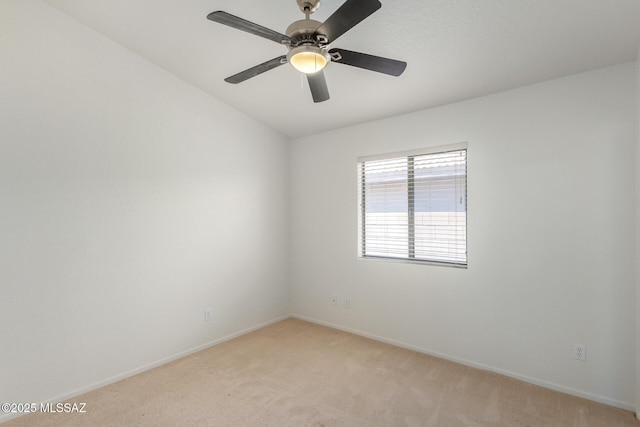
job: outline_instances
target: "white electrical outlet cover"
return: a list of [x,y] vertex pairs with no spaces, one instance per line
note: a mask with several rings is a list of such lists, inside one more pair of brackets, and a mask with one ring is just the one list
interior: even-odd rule
[[574,358],[578,360],[585,361],[586,359],[586,346],[583,344],[574,344]]

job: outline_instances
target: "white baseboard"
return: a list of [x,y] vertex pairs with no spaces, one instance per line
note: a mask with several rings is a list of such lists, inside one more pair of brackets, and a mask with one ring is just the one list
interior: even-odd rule
[[[74,390],[69,392],[46,400],[40,403],[56,403],[70,400],[78,396],[108,385],[171,362],[238,337],[286,319],[290,318],[290,315],[285,315],[253,326],[237,332],[175,354],[111,377]],[[0,424],[22,416],[24,414],[4,414],[0,413]]]
[[556,391],[572,395],[630,411],[635,412],[636,410],[635,405],[626,402],[622,402],[586,392],[563,386],[543,380],[519,374],[490,366],[463,359],[416,346],[406,343],[390,339],[340,325],[311,318],[293,313],[292,312],[291,317],[350,333],[403,348],[458,363],[483,370],[496,373]]

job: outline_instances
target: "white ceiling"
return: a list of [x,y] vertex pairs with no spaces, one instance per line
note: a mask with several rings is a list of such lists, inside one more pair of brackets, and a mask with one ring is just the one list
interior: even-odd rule
[[[407,61],[407,71],[399,78],[333,63],[324,70],[332,98],[326,102],[314,105],[305,79],[290,66],[285,65],[237,85],[225,83],[224,78],[286,53],[286,48],[275,43],[207,20],[205,15],[216,10],[222,10],[283,33],[291,22],[303,18],[295,0],[244,1],[229,0],[44,0],[49,4],[121,45],[270,127],[290,137],[296,137],[454,102],[571,74],[635,60],[640,46],[640,0],[381,0],[382,8],[336,41],[332,46]],[[321,0],[321,7],[312,17],[322,22],[342,4],[344,0]]]

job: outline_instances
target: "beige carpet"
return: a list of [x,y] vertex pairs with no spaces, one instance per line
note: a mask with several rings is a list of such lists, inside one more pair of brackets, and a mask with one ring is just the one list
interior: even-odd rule
[[290,319],[70,400],[77,403],[86,402],[86,414],[34,414],[8,422],[5,427],[31,426],[445,426],[640,426],[632,413],[464,366],[295,319]]

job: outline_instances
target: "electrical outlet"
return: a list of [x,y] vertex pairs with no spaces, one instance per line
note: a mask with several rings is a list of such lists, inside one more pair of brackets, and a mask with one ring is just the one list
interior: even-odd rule
[[210,308],[206,308],[204,311],[204,321],[211,321],[212,319],[212,309]]
[[331,306],[331,309],[337,309],[338,305],[338,297],[336,296],[331,296],[330,302]]
[[350,298],[345,298],[343,304],[344,309],[350,309],[351,307]]
[[586,348],[584,344],[574,344],[574,355],[573,357],[578,360],[585,361],[586,361]]

